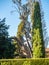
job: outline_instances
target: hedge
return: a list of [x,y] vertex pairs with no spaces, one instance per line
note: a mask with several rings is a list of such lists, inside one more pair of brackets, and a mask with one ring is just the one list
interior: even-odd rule
[[0,65],[49,65],[49,59],[47,58],[43,59],[45,58],[39,58],[35,59],[0,59]]

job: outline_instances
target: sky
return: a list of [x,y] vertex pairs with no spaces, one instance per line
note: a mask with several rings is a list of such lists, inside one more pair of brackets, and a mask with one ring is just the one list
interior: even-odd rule
[[[0,0],[0,17],[1,21],[5,16],[6,20],[6,24],[9,25],[10,25],[10,27],[8,31],[10,36],[16,36],[17,29],[20,22],[19,15],[20,14],[16,11],[12,13],[10,12],[14,10],[15,10],[14,5],[12,1],[13,0]],[[46,26],[48,35],[49,37],[49,0],[41,0],[42,8],[44,12],[44,19],[46,23]],[[26,0],[23,0],[23,4],[25,1]]]
[[10,36],[16,36],[16,32],[17,32],[18,25],[20,22],[19,18],[19,14],[15,11],[16,12],[11,13],[11,11],[15,10],[12,0],[0,0],[0,17],[1,21],[5,16],[6,20],[6,24],[9,25],[10,25],[9,30],[8,31]]

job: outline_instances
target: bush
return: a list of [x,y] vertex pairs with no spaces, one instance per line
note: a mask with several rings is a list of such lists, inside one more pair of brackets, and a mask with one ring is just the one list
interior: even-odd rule
[[0,65],[49,65],[49,59],[44,58],[46,59],[42,58],[38,58],[36,59],[0,59]]

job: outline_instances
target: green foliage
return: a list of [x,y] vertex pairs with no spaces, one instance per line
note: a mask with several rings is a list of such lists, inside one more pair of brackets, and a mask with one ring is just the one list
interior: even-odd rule
[[34,48],[33,57],[36,57],[34,58],[38,57],[37,58],[39,57],[43,55],[42,54],[41,48],[42,48],[40,35],[39,30],[40,29],[35,30],[35,28],[33,32],[35,33],[35,34],[33,38],[34,43],[33,44],[33,50]]
[[15,45],[11,43],[12,42],[8,40],[7,46],[7,50],[4,51],[6,51],[5,55],[6,53],[5,58],[9,59],[10,58],[14,58],[14,53],[16,50],[16,49]]
[[31,62],[29,61],[24,61],[23,65],[30,65]]
[[20,48],[17,41],[13,40],[13,44],[15,45],[14,57],[15,58],[19,58],[20,50]]
[[45,50],[43,38],[43,34],[42,27],[41,18],[41,14],[39,2],[35,2],[34,5],[34,9],[32,10],[33,14],[31,16],[31,20],[33,25],[32,28],[32,38],[33,50],[33,57],[36,58],[45,57]]
[[11,41],[8,37],[8,31],[9,25],[8,27],[5,23],[5,18],[1,21],[0,22],[0,59],[5,58],[9,59],[7,58],[13,58],[15,49],[15,45],[11,44]]
[[23,34],[24,24],[23,20],[22,23],[21,21],[18,27],[17,37],[21,37]]
[[8,41],[7,42],[8,36],[8,30],[7,32],[8,27],[9,26],[5,25],[5,18],[1,21],[0,22],[0,58],[5,58],[6,53],[5,55],[7,49],[7,45]]
[[36,59],[38,58],[34,59],[8,59],[8,60],[6,59],[2,59],[2,61],[0,58],[0,65],[49,65],[49,59],[43,58],[44,59],[40,58]]
[[24,24],[23,19],[18,26],[17,38],[21,41],[22,44],[23,40],[22,41],[23,38],[24,32],[24,28],[25,22]]

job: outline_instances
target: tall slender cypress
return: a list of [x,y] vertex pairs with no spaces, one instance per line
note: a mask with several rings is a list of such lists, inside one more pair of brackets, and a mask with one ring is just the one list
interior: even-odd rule
[[33,50],[33,58],[44,58],[45,56],[45,50],[43,37],[42,24],[41,19],[42,21],[41,16],[41,11],[39,2],[34,2],[34,10],[33,8],[31,16],[32,26],[33,24],[32,29],[32,38]]

